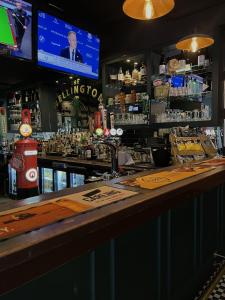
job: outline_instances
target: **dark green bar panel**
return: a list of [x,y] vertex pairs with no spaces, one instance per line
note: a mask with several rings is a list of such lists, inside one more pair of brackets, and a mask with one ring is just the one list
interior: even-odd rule
[[135,300],[139,299],[160,300],[192,300],[198,290],[209,275],[213,265],[213,256],[215,252],[225,253],[224,239],[225,229],[225,223],[224,186],[219,186],[203,194],[199,194],[195,198],[182,201],[180,205],[168,211],[157,218],[149,220],[140,226],[114,239],[109,241],[93,250],[36,280],[29,283],[6,295],[1,296],[0,300],[22,299],[27,300],[53,299],[58,300],[64,299],[69,300]]

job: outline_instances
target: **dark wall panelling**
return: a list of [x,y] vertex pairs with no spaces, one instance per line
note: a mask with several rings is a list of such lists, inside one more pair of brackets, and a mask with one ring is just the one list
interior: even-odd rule
[[57,122],[56,101],[56,91],[54,86],[44,84],[40,86],[39,91],[40,104],[41,114],[42,130],[46,132],[53,132],[57,131]]
[[212,261],[213,255],[218,247],[218,219],[219,221],[218,214],[218,204],[219,206],[218,199],[219,189],[215,189],[210,191],[206,194],[202,195],[200,202],[201,207],[200,211],[202,212],[201,216],[201,232],[202,236],[201,241],[202,245],[201,246],[201,254],[202,254],[201,258],[200,258],[202,262],[207,263],[210,256]]
[[[195,234],[196,226],[195,222],[194,205],[194,201],[187,201],[176,209],[172,210],[167,214],[168,224],[167,233],[168,231],[167,240],[168,244],[167,248],[168,274],[167,272],[168,288],[169,294],[167,299],[181,299],[183,294],[187,294],[188,290],[184,292],[184,287],[189,285],[189,281],[192,280],[192,276],[195,271],[195,258],[196,252],[194,248],[196,245]],[[190,250],[191,244],[192,246]]]
[[157,299],[158,295],[159,271],[158,267],[159,267],[160,252],[158,240],[160,238],[159,225],[159,220],[153,220],[147,223],[133,231],[117,239],[115,248],[116,254],[116,299],[120,300],[127,299]]
[[98,249],[94,252],[95,258],[95,285],[96,283],[95,292],[95,299],[98,300],[103,300],[107,299],[114,300],[113,293],[115,292],[114,279],[114,275],[115,275],[113,270],[114,266],[114,247],[112,248],[113,241],[109,242],[111,243],[107,243],[97,248]]
[[225,232],[224,209],[224,186],[219,186],[205,193],[183,202],[175,208],[168,211],[156,219],[152,219],[140,226],[104,244],[76,259],[30,283],[6,295],[1,296],[0,300],[9,300],[19,298],[36,300],[48,298],[59,300],[63,299],[70,300],[74,299],[81,300],[118,300],[127,299],[132,300],[143,299],[166,300],[188,300],[193,299],[197,292],[208,277],[212,269],[214,252],[225,253],[224,236]]
[[15,299],[33,300],[48,299],[53,299],[58,300],[63,299],[70,300],[74,299],[85,300],[89,299],[92,300],[91,295],[91,276],[90,278],[91,270],[91,266],[90,253],[89,253],[61,267],[54,271],[49,273],[42,277],[16,290],[9,294],[0,297],[0,299],[8,300]]

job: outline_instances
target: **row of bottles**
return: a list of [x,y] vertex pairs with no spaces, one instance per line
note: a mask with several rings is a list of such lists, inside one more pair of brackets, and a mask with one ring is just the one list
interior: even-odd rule
[[17,131],[21,123],[21,113],[23,109],[29,109],[31,114],[31,123],[33,130],[40,131],[41,129],[41,116],[38,91],[32,89],[32,90],[21,91],[17,91],[14,93],[10,95],[8,102],[8,112],[9,130],[11,131]]
[[205,93],[212,91],[212,81],[196,75],[192,74],[190,75],[179,75],[173,76],[169,78],[165,81],[160,83],[156,82],[152,84],[154,84],[154,98],[157,99],[165,99],[169,97],[196,97],[200,98],[204,95],[202,94]]
[[0,153],[7,153],[8,148],[7,147],[7,122],[6,111],[4,107],[0,107]]
[[148,94],[146,92],[142,93],[138,93],[134,90],[130,90],[132,91],[128,94],[123,93],[125,92],[121,92],[115,95],[114,98],[110,97],[109,99],[108,97],[108,106],[110,107],[114,107],[112,106],[117,105],[124,106],[130,104],[137,104],[137,103],[141,104],[144,102],[142,101],[147,101],[149,98]]
[[89,131],[81,131],[83,132],[73,130],[72,132],[66,133],[59,131],[55,134],[47,141],[39,140],[39,151],[42,155],[49,154],[56,154],[66,156],[78,157],[80,159],[91,160],[95,159],[102,160],[107,160],[107,161],[111,159],[111,155],[109,149],[106,145],[102,144],[93,144],[93,138]]
[[147,76],[147,72],[146,67],[144,63],[142,63],[140,67],[138,67],[138,63],[134,63],[134,66],[132,70],[129,68],[127,68],[124,72],[123,67],[120,67],[118,71],[118,74],[112,75],[111,73],[110,77],[112,81],[116,81],[122,84],[130,86],[129,85],[143,84],[146,83]]
[[185,76],[181,79],[183,79],[183,84],[180,86],[173,86],[173,84],[170,85],[169,96],[173,97],[186,96],[201,96],[202,94],[203,93],[208,91],[208,92],[212,90],[212,85],[210,80],[205,80],[201,77],[193,75],[188,75],[190,76]]
[[185,58],[184,55],[176,56],[176,58],[169,59],[164,56],[161,57],[161,59],[159,67],[159,74],[162,75],[175,73],[180,73],[191,72],[193,67],[195,66],[200,67],[205,67],[205,68],[209,66],[211,62],[211,59],[208,54],[200,54],[197,56],[197,60],[196,62],[194,58],[192,61],[190,57]]

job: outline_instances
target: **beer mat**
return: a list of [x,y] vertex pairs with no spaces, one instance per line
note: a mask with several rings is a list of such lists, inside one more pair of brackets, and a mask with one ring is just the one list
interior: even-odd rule
[[126,199],[139,193],[130,191],[129,191],[107,186],[103,186],[98,188],[84,191],[79,193],[75,193],[70,195],[35,204],[31,204],[21,207],[3,212],[0,213],[0,241],[40,228],[77,215],[114,202]]
[[75,215],[75,211],[65,207],[52,203],[44,204],[19,211],[15,213],[8,213],[0,216],[0,240],[8,238],[27,232],[37,229],[64,219]]
[[70,209],[75,212],[83,212],[87,210],[92,209],[92,206],[91,206],[87,204],[80,203],[73,200],[66,198],[62,198],[64,199],[56,200],[55,202],[57,205],[68,208],[69,209]]
[[69,208],[72,209],[78,205],[82,205],[86,206],[93,208],[101,207],[102,206],[128,198],[137,194],[139,193],[131,191],[130,191],[112,187],[108,186],[101,186],[101,187],[94,189],[88,190],[81,192],[69,195],[55,199],[51,200],[55,203],[58,203],[58,201],[67,200],[74,201],[74,205],[70,202],[67,207],[67,202],[63,203],[64,206]]
[[214,168],[201,167],[200,165],[199,167],[189,168],[183,168],[175,169],[171,171],[164,171],[145,176],[132,179],[121,182],[120,184],[124,185],[131,186],[148,189],[151,190],[159,188],[188,178],[207,172],[213,169]]
[[201,165],[208,166],[215,166],[213,167],[225,165],[225,158],[219,158],[217,159],[213,159],[206,161],[202,162]]

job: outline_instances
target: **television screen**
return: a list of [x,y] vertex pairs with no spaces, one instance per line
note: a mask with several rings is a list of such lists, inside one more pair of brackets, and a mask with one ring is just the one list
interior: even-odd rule
[[31,59],[32,57],[32,6],[30,3],[20,0],[0,0],[0,55],[13,56],[22,58]]
[[86,31],[80,29],[62,20],[41,11],[38,11],[38,64],[46,67],[73,74],[84,76],[90,78],[97,79],[99,72],[99,61],[100,41],[98,37]]

